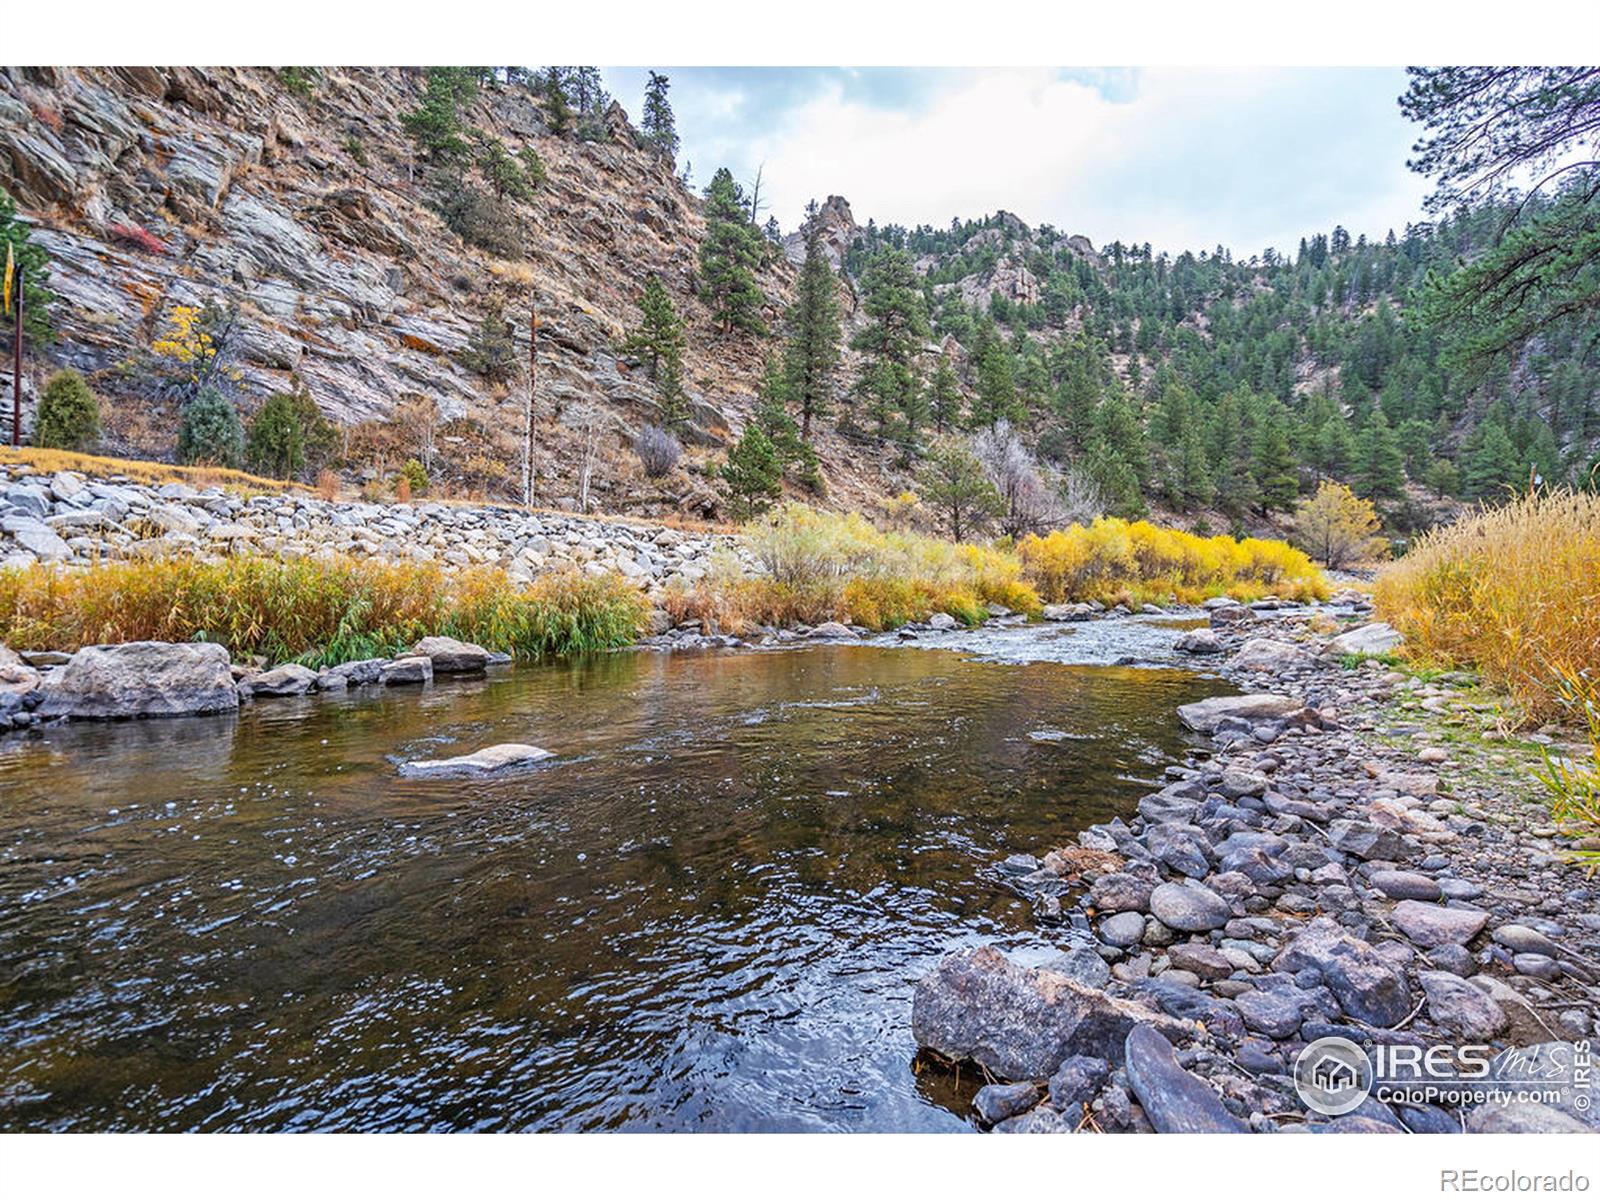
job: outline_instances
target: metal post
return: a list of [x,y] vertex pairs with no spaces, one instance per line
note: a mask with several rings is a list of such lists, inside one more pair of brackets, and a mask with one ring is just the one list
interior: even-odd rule
[[12,448],[21,448],[22,390],[23,337],[25,268],[18,262],[15,274],[16,295],[15,306],[13,409]]
[[529,382],[523,417],[523,440],[522,489],[524,505],[531,505],[534,499],[533,484],[533,447],[537,360],[537,339],[538,319],[536,311],[530,310],[530,337]]

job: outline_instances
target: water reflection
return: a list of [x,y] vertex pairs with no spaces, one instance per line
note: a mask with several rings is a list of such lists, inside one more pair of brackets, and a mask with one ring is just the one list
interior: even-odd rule
[[[331,701],[263,701],[238,717],[59,728],[0,744],[0,1129],[964,1129],[910,1070],[909,985],[933,958],[960,943],[989,937],[1035,948],[1043,936],[986,868],[1012,850],[1043,852],[1130,805],[1179,742],[1171,708],[1217,686],[1179,671],[974,661],[959,655],[843,645],[764,654],[624,654],[411,691],[378,691]],[[494,783],[398,779],[395,763],[507,741],[534,742],[558,753],[549,766]]]

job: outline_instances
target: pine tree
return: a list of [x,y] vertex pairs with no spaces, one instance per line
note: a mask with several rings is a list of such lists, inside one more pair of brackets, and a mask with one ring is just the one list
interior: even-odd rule
[[810,441],[812,421],[826,416],[831,408],[835,377],[839,361],[841,335],[836,280],[821,243],[821,229],[814,202],[808,208],[808,220],[805,230],[805,258],[796,286],[796,298],[788,313],[789,334],[784,363],[790,399],[799,406],[801,438]]
[[1398,438],[1380,407],[1374,407],[1356,439],[1352,481],[1358,495],[1368,499],[1393,498],[1402,494],[1404,481],[1404,459]]
[[649,74],[642,114],[642,131],[645,139],[670,161],[674,161],[679,147],[679,138],[676,132],[674,115],[668,97],[670,86],[669,78],[652,70]]
[[34,444],[40,447],[76,451],[87,450],[101,436],[99,402],[80,373],[69,368],[57,372],[49,379],[39,399],[33,438]]
[[868,323],[851,343],[866,359],[854,390],[865,413],[875,421],[880,436],[886,436],[896,417],[917,403],[913,394],[920,386],[915,369],[915,358],[928,334],[922,293],[909,255],[903,250],[883,249],[869,263],[861,279],[862,307]]
[[1179,449],[1178,491],[1182,508],[1186,511],[1209,504],[1216,493],[1209,469],[1205,444],[1198,425],[1191,421],[1183,433]]
[[937,445],[925,459],[918,475],[918,483],[923,499],[936,510],[950,540],[960,542],[979,533],[1004,507],[998,491],[988,477],[981,462],[964,446],[952,440]]
[[1056,408],[1063,421],[1069,438],[1077,450],[1088,450],[1100,389],[1099,361],[1094,348],[1080,333],[1074,345],[1065,349],[1055,398]]
[[765,299],[753,275],[763,258],[763,243],[760,233],[750,222],[741,189],[727,168],[720,168],[706,190],[706,232],[700,248],[700,275],[715,317],[725,334],[737,329],[758,334],[767,332],[760,312]]
[[242,463],[245,445],[245,433],[234,403],[214,387],[202,387],[182,408],[177,444],[177,456],[182,463],[238,468]]
[[1275,407],[1258,422],[1253,451],[1253,473],[1257,487],[1259,509],[1264,516],[1275,511],[1288,512],[1295,508],[1299,494],[1297,466],[1288,438],[1285,419],[1280,408]]
[[1468,499],[1488,499],[1503,498],[1506,493],[1525,484],[1525,469],[1513,442],[1501,424],[1493,421],[1483,421],[1475,428],[1463,448],[1465,467],[1463,474],[1463,490]]
[[929,388],[929,410],[936,430],[941,434],[960,421],[962,400],[954,370],[947,355],[940,352]]
[[782,463],[771,441],[759,425],[752,423],[729,451],[719,472],[724,482],[725,494],[734,513],[747,519],[762,512],[782,491]]
[[1120,389],[1113,389],[1096,411],[1087,462],[1089,473],[1100,489],[1110,512],[1130,519],[1142,515],[1145,510],[1143,495],[1147,465],[1144,432],[1126,397]]
[[670,430],[681,426],[687,421],[687,400],[682,388],[682,356],[685,344],[684,328],[670,296],[658,276],[650,275],[640,302],[641,322],[624,338],[623,347],[626,352],[639,355],[648,364],[661,408],[661,424]]
[[563,136],[572,129],[573,116],[565,73],[561,67],[549,66],[544,73],[542,89],[546,119],[552,132],[558,136]]
[[974,425],[993,429],[1001,420],[1014,421],[1019,417],[1012,352],[998,334],[993,318],[986,314],[978,326],[976,351],[977,385],[971,420]]

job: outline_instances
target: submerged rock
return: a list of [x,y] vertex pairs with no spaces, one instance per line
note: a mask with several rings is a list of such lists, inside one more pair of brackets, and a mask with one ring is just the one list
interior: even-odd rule
[[524,744],[507,743],[491,746],[468,755],[436,760],[418,760],[401,764],[400,775],[421,778],[477,777],[525,767],[552,757],[552,752],[535,746]]
[[147,641],[83,647],[45,685],[40,715],[89,719],[113,719],[218,713],[238,709],[239,699],[226,648],[213,643],[172,643]]

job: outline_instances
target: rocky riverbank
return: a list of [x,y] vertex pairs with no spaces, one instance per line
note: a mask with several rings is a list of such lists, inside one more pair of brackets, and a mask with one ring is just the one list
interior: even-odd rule
[[[1496,726],[1497,705],[1465,674],[1423,680],[1370,657],[1395,647],[1394,632],[1361,616],[1362,598],[1341,595],[1336,608],[1212,603],[1209,628],[1185,634],[1180,644],[1245,691],[1183,707],[1177,715],[1204,743],[1166,771],[1167,785],[1141,799],[1136,815],[1086,829],[1076,845],[1014,855],[995,870],[1059,936],[1060,956],[1038,967],[1011,962],[990,946],[947,957],[916,986],[912,1029],[925,1054],[944,1063],[976,1063],[987,1082],[972,1101],[979,1124],[1003,1132],[1595,1132],[1593,1091],[1569,1085],[1541,1101],[1383,1103],[1375,1096],[1331,1118],[1310,1110],[1295,1088],[1294,1063],[1306,1044],[1340,1036],[1363,1048],[1489,1045],[1498,1073],[1523,1079],[1569,1078],[1600,1013],[1600,890],[1572,863],[1514,749]],[[1343,629],[1330,614],[1355,612]]]
[[648,595],[674,584],[690,585],[704,577],[719,553],[748,564],[748,552],[737,537],[500,505],[441,503],[380,504],[328,501],[304,492],[245,497],[220,487],[199,489],[183,482],[153,486],[118,477],[90,479],[74,472],[39,473],[25,464],[0,464],[0,568],[45,563],[82,564],[118,558],[167,555],[223,556],[243,551],[292,557],[328,552],[389,560],[438,563],[448,569],[485,565],[502,567],[517,582],[552,571],[573,569],[599,575],[615,573],[636,582]]

